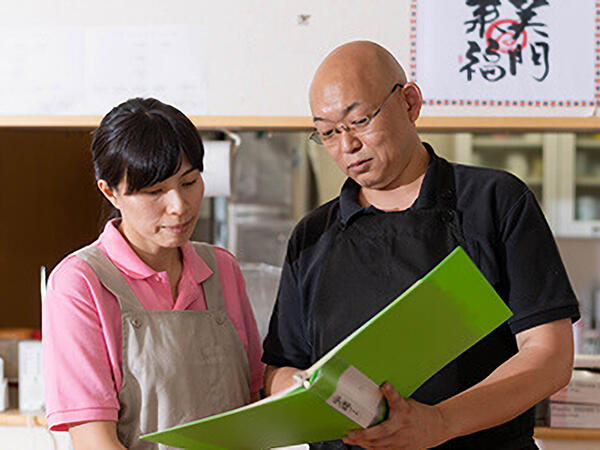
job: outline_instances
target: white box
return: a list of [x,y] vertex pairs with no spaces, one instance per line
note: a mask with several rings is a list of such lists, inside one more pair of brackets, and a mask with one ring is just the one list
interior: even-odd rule
[[574,358],[574,368],[593,368],[600,369],[600,355],[596,354],[597,355],[585,354],[576,354]]
[[4,378],[0,378],[0,411],[4,411],[8,409],[9,405],[8,379]]
[[42,370],[42,346],[41,341],[35,340],[23,340],[18,343],[19,371],[19,390],[18,394],[19,400],[19,409],[22,411],[36,411],[44,408],[44,388]]
[[595,404],[600,404],[600,373],[588,370],[574,369],[572,375],[570,382],[563,388],[550,397],[551,401],[576,403]]
[[600,423],[600,405],[550,402],[550,418],[549,423],[550,427],[577,428],[598,428]]

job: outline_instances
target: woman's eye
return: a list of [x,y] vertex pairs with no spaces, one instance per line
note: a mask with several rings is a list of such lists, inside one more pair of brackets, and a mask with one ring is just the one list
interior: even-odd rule
[[190,186],[196,183],[197,180],[195,178],[194,180],[188,181],[183,183],[183,186]]
[[160,189],[156,189],[154,190],[146,191],[143,193],[150,195],[157,195],[161,193],[162,191]]

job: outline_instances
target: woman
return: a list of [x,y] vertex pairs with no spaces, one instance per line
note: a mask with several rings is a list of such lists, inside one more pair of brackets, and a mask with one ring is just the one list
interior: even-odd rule
[[117,213],[107,224],[97,241],[65,258],[54,270],[50,277],[43,312],[43,361],[48,422],[52,430],[69,430],[75,449],[158,448],[137,438],[141,435],[243,405],[256,398],[262,379],[261,351],[256,326],[239,267],[234,257],[223,249],[188,241],[197,220],[204,191],[202,172],[203,146],[195,127],[179,110],[153,99],[132,99],[114,108],[102,121],[93,138],[91,149],[98,188]]

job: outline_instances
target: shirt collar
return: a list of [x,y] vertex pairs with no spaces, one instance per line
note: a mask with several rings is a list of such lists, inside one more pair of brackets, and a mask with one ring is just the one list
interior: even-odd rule
[[[124,273],[130,278],[139,279],[143,279],[154,276],[158,273],[143,262],[130,246],[126,240],[117,228],[121,219],[113,219],[108,222],[105,227],[99,238],[99,242],[105,251],[110,260]],[[199,284],[206,280],[213,272],[200,257],[195,251],[192,244],[188,240],[181,248],[183,260],[183,269],[182,278],[187,278],[192,280]]]
[[[415,202],[409,209],[420,209],[434,206],[436,203],[436,195],[440,187],[438,186],[440,182],[438,175],[440,158],[436,155],[432,147],[424,141],[423,144],[428,153],[430,158],[419,194]],[[373,206],[363,207],[359,204],[358,200],[360,189],[360,185],[350,178],[347,178],[341,190],[339,201],[340,205],[340,218],[343,225],[346,225],[356,214],[363,213],[384,213]]]
[[181,248],[183,259],[183,265],[184,275],[187,271],[187,276],[199,285],[211,276],[213,272],[195,250],[192,243],[188,240]]

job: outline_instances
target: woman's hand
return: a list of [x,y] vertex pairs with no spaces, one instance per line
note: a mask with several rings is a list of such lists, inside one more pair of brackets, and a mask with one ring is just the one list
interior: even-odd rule
[[292,367],[279,367],[268,365],[265,370],[264,381],[265,391],[267,396],[273,395],[291,387],[299,382],[293,376],[302,370]]

